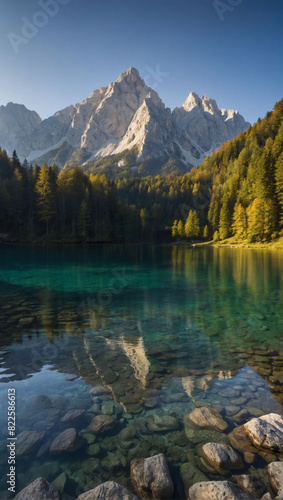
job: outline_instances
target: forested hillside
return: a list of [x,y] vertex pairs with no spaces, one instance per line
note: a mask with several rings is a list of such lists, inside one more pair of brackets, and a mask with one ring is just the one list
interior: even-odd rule
[[195,168],[183,176],[169,175],[131,179],[110,180],[104,175],[99,175],[94,172],[85,172],[79,167],[59,170],[56,165],[39,167],[20,163],[15,151],[11,160],[4,151],[0,151],[0,233],[15,241],[35,241],[44,239],[64,241],[120,242],[163,241],[172,238],[192,238],[221,240],[231,237],[236,241],[269,241],[280,235],[283,227],[283,99],[267,116],[232,141],[228,142],[204,161],[200,168]]

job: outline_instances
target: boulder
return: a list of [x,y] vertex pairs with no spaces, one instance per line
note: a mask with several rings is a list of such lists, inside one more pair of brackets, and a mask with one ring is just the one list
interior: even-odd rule
[[136,496],[118,484],[112,481],[108,481],[93,489],[80,495],[76,500],[139,500]]
[[23,431],[17,436],[16,451],[17,457],[19,457],[30,454],[31,453],[36,450],[41,442],[44,438],[45,437],[45,433],[44,431],[40,432],[34,431]]
[[155,414],[152,414],[147,417],[147,426],[149,430],[157,432],[161,432],[165,431],[174,430],[178,429],[179,425],[178,421],[175,417],[167,415],[165,416],[159,416]]
[[272,414],[265,415],[258,418],[255,418],[246,423],[243,427],[254,445],[260,448],[266,448],[270,450],[283,452],[283,418],[279,415],[274,413],[270,413]]
[[151,498],[163,500],[169,499],[173,496],[174,486],[170,474],[166,458],[163,454],[159,454],[145,459],[141,458],[133,459],[131,462],[131,477],[132,483],[138,496],[146,499]]
[[68,453],[76,451],[81,448],[84,443],[83,439],[77,432],[75,428],[69,428],[57,436],[51,444],[50,447],[50,454],[61,454]]
[[210,430],[220,431],[224,431],[227,429],[228,425],[221,416],[215,409],[207,407],[199,407],[201,408],[196,408],[189,414],[184,416],[184,423],[185,427],[202,428]]
[[94,434],[98,434],[102,433],[107,432],[113,429],[116,424],[116,420],[111,417],[112,416],[106,415],[96,415],[92,420],[87,430],[91,433]]
[[260,479],[256,477],[245,474],[241,474],[243,475],[235,475],[234,477],[236,480],[238,486],[244,491],[256,499],[261,498],[267,491],[265,483]]
[[86,410],[71,410],[67,412],[60,420],[61,423],[66,424],[73,423],[77,421],[84,415],[85,411]]
[[48,481],[41,477],[34,481],[22,490],[17,494],[14,500],[62,500],[58,490],[53,486],[48,483]]
[[257,448],[253,446],[251,441],[247,435],[243,426],[241,426],[233,429],[233,430],[229,435],[228,433],[228,438],[231,445],[231,446],[242,453],[249,453],[254,454],[258,452]]
[[228,481],[211,481],[207,482],[203,482],[197,483],[192,486],[189,491],[189,500],[252,500],[252,497],[234,484]]
[[271,463],[267,466],[267,470],[270,482],[271,485],[275,493],[278,494],[279,492],[283,492],[283,462],[276,461]]
[[227,474],[231,470],[236,470],[244,468],[244,465],[241,458],[235,450],[230,446],[224,444],[216,443],[206,443],[202,448],[202,454],[206,461],[221,474]]

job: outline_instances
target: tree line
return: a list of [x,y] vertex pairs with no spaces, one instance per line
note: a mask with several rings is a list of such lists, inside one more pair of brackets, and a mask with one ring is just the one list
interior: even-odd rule
[[232,141],[226,143],[216,152],[207,157],[202,165],[183,175],[160,175],[141,178],[111,180],[102,175],[76,167],[59,170],[56,165],[33,166],[19,161],[16,150],[10,159],[5,151],[0,150],[0,231],[16,241],[32,241],[41,240],[111,242],[169,241],[173,238],[185,239],[224,240],[233,236],[235,241],[269,241],[281,235],[283,230],[283,100],[276,104],[274,110]]

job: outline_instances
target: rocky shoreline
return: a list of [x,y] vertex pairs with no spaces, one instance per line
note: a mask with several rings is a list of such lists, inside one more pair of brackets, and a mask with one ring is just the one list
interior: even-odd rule
[[[218,440],[198,444],[197,451],[204,470],[223,476],[223,481],[207,480],[206,474],[193,463],[188,461],[181,466],[180,473],[183,483],[187,500],[266,500],[283,500],[283,417],[274,413],[252,418],[243,409],[239,418],[243,423],[227,434],[230,426],[214,408],[204,406],[195,409],[184,417],[184,426],[186,435],[189,440],[195,431],[208,431],[215,434]],[[134,494],[114,481],[107,481],[90,490],[75,496],[66,495],[63,488],[67,478],[62,474],[50,484],[45,478],[39,477],[16,495],[15,500],[125,500],[151,499],[162,500],[173,500],[176,486],[171,478],[170,464],[164,454],[160,454],[145,458],[132,458],[131,463],[131,481]],[[69,427],[59,434],[49,445],[49,454],[62,454],[77,451],[84,445],[85,438],[74,427]],[[44,439],[44,432],[24,431],[18,437],[18,456],[23,456],[38,448]],[[93,435],[111,430],[115,424],[114,418],[106,415],[101,415],[93,418],[87,430]],[[256,460],[257,454],[263,454],[268,464],[265,468],[263,477],[259,477],[255,469],[253,476],[251,464]],[[73,410],[62,417],[61,422],[67,424],[77,421],[84,414],[79,410]],[[225,475],[233,473],[233,482],[225,480]],[[125,442],[132,438],[124,435]],[[95,466],[93,470],[94,476],[96,471]]]

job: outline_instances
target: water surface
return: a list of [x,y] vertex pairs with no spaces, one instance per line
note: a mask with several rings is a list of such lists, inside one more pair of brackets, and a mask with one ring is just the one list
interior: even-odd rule
[[[200,443],[216,440],[227,442],[227,434],[237,425],[233,417],[243,408],[250,409],[253,415],[273,411],[282,413],[283,319],[282,311],[283,301],[282,284],[283,252],[263,250],[216,248],[192,248],[161,246],[111,246],[56,248],[0,247],[0,402],[0,498],[8,498],[6,484],[7,462],[7,389],[16,388],[17,406],[17,433],[26,430],[44,430],[46,434],[41,446],[26,457],[17,459],[17,491],[41,475],[51,482],[63,472],[67,475],[65,493],[76,495],[112,478],[132,490],[130,479],[130,460],[163,452],[169,460],[176,487],[175,498],[186,498],[179,470],[186,463],[190,463],[209,480],[222,478],[206,468],[200,456]],[[73,424],[86,440],[79,452],[57,456],[49,455],[49,444],[65,427],[59,420],[71,409],[85,409],[84,417]],[[221,436],[207,432],[185,431],[183,419],[193,408],[205,404],[217,409],[230,426]],[[99,414],[111,415],[117,423],[111,432],[93,436],[86,430],[93,417]],[[251,472],[261,475],[269,457],[257,456]],[[163,418],[163,428],[156,427],[156,416]],[[165,417],[174,417],[174,425]]]

